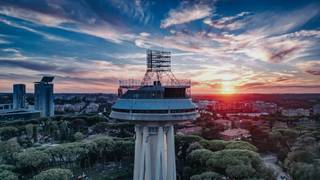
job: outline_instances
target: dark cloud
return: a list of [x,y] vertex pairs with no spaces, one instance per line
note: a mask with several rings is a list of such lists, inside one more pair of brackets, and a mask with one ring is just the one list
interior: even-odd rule
[[285,49],[283,49],[273,54],[271,54],[270,61],[276,63],[282,62],[285,58],[291,55],[296,51],[299,50],[299,47],[297,46],[294,47]]
[[63,83],[75,83],[80,84],[97,85],[115,84],[119,83],[118,82],[118,78],[111,77],[97,78],[91,78],[81,77],[63,76],[57,76],[57,81],[59,81]]
[[281,82],[290,80],[290,78],[286,77],[278,77],[276,80],[276,82]]
[[48,63],[44,62],[40,62],[38,61],[36,62],[28,60],[22,60],[4,59],[0,59],[0,66],[3,67],[17,68],[17,67],[26,69],[31,70],[42,72],[46,72],[65,73],[69,74],[72,73],[82,73],[82,71],[74,67],[68,66],[63,65],[65,64],[58,65],[60,66],[50,63],[49,61]]
[[248,83],[238,86],[237,89],[316,89],[320,88],[320,85],[300,85],[296,84],[288,85],[273,85],[273,83],[266,82],[256,82],[254,83]]
[[320,85],[277,85],[273,86],[269,86],[268,88],[279,89],[287,89],[294,88],[309,89],[313,89],[320,88]]
[[312,63],[309,67],[306,67],[305,72],[313,75],[320,75],[320,64],[316,63]]
[[246,83],[236,87],[238,88],[236,89],[247,89],[258,88],[268,85],[267,83],[261,82],[254,82],[250,83]]
[[320,69],[316,69],[312,70],[306,70],[307,73],[314,75],[320,75]]
[[33,62],[22,60],[14,60],[0,59],[0,66],[3,67],[18,67],[27,69],[31,70],[42,71],[53,71],[58,69],[58,67],[54,65],[46,64],[37,62]]
[[217,89],[221,88],[221,84],[217,83],[207,83],[207,84],[210,88]]

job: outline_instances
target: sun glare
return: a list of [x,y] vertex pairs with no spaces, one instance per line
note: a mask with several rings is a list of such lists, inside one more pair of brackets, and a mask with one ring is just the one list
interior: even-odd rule
[[236,89],[235,91],[234,83],[233,85],[231,82],[223,82],[221,85],[221,93],[224,94],[231,94],[235,93]]

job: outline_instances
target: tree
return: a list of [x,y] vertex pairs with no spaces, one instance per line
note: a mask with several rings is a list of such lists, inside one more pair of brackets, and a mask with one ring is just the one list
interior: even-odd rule
[[70,180],[72,178],[73,174],[69,169],[54,168],[52,169],[48,169],[50,170],[43,171],[37,175],[33,177],[33,180]]
[[31,124],[27,124],[25,127],[27,137],[31,139],[33,135],[33,130],[34,130],[33,126],[35,125]]
[[320,164],[312,164],[302,163],[301,162],[294,164],[290,169],[290,173],[292,176],[293,180],[318,180],[320,176]]
[[76,132],[74,135],[75,142],[76,141],[80,141],[84,139],[84,135],[80,132]]
[[189,155],[188,153],[187,160],[189,162],[185,163],[187,164],[192,168],[189,170],[193,171],[188,173],[194,174],[198,174],[204,171],[208,170],[207,166],[206,164],[208,159],[210,159],[213,153],[213,152],[207,149],[199,149],[192,151]]
[[38,127],[39,126],[35,125],[33,127],[33,132],[32,137],[35,143],[36,142],[38,141]]
[[61,139],[61,141],[65,141],[69,139],[70,139],[70,135],[69,122],[67,121],[63,121],[59,123],[60,141]]
[[0,169],[0,179],[3,180],[18,180],[18,176],[14,173],[13,172],[8,170],[4,170]]
[[297,162],[312,163],[315,158],[316,158],[315,154],[311,153],[312,152],[302,151],[293,151],[288,154],[286,159],[285,160],[285,166],[288,168],[290,168],[291,165]]
[[49,155],[41,151],[37,150],[33,148],[29,148],[22,152],[15,154],[16,165],[21,171],[25,173],[26,172],[31,171],[32,173],[37,171],[45,167],[48,163],[50,159],[49,160]]
[[177,163],[177,174],[179,174],[180,175],[182,179],[186,179],[184,172],[189,172],[184,170],[185,169],[186,159],[189,152],[188,152],[190,145],[196,142],[203,140],[204,139],[198,136],[188,135],[176,135],[175,138],[175,147]]
[[205,172],[198,175],[194,175],[189,179],[192,180],[221,180],[226,179],[225,177],[215,172],[209,171],[207,172]]
[[220,140],[203,140],[201,141],[200,142],[200,143],[203,147],[212,151],[217,151],[225,149],[226,143],[227,145],[226,141]]
[[7,126],[5,127],[1,127],[0,130],[0,138],[3,140],[7,140],[14,137],[18,135],[18,129],[15,127],[11,126]]
[[10,139],[8,141],[0,142],[0,157],[1,157],[7,161],[8,162],[12,162],[13,158],[13,154],[19,152],[21,148],[18,142],[17,143],[17,138],[14,138]]
[[253,145],[247,142],[243,141],[228,141],[226,147],[224,148],[229,149],[240,149],[252,151],[257,152],[257,148]]
[[278,157],[280,160],[284,160],[287,154],[287,153],[292,151],[292,149],[291,149],[295,141],[298,136],[299,135],[297,131],[290,129],[273,129],[271,133],[270,134],[270,140],[274,142],[279,149],[278,152]]
[[228,176],[234,178],[234,179],[238,179],[252,177],[254,175],[255,171],[255,169],[249,165],[240,164],[238,165],[232,165],[227,167],[225,171]]

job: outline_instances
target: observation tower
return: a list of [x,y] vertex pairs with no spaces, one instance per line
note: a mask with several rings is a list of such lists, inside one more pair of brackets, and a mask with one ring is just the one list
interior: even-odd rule
[[134,169],[134,180],[176,180],[175,148],[174,147],[174,124],[182,121],[195,120],[199,115],[195,104],[191,101],[190,94],[190,80],[178,80],[171,71],[171,53],[163,51],[147,50],[147,69],[142,82],[134,80],[120,81],[120,85],[118,92],[120,97],[112,107],[110,117],[114,119],[131,122],[135,123],[135,146]]

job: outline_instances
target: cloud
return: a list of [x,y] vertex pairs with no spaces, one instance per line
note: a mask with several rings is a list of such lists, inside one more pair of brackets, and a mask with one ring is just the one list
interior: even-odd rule
[[167,18],[161,21],[161,23],[160,27],[162,28],[166,28],[171,26],[176,25],[187,23],[192,21],[202,19],[206,17],[211,15],[213,11],[213,9],[207,5],[203,4],[195,4],[189,7],[185,7],[185,5],[181,5],[179,8],[175,9],[169,11]]
[[262,82],[249,82],[251,83],[246,83],[238,86],[235,88],[239,89],[243,89],[245,90],[248,89],[258,88],[265,87],[267,84],[268,86],[268,83]]
[[145,32],[141,32],[140,35],[140,36],[145,37],[151,36],[150,35],[150,33]]
[[69,23],[73,21],[69,19],[67,19],[61,16],[59,17],[52,16],[52,15],[39,12],[33,11],[29,9],[25,9],[17,7],[11,6],[5,6],[5,5],[0,8],[0,13],[4,15],[27,20],[33,22],[33,23],[44,24],[47,26],[52,26],[54,27],[64,23]]
[[[207,18],[203,20],[204,23],[212,27],[219,29],[231,30],[235,30],[243,28],[248,23],[247,16],[251,14],[248,12],[242,12],[234,16],[231,16],[223,17],[219,19],[215,19]],[[243,17],[247,17],[245,18]]]
[[9,44],[12,43],[2,38],[0,38],[0,44]]
[[276,13],[277,12],[270,12],[262,13],[254,17],[250,22],[252,30],[250,30],[250,33],[257,34],[263,37],[266,37],[272,35],[277,35],[285,33],[287,33],[290,31],[300,27],[304,25],[304,24],[318,15],[320,10],[317,8],[317,5],[311,5],[292,11],[288,11]]
[[3,20],[0,16],[0,22],[6,24],[6,25],[21,29],[28,31],[32,33],[34,33],[43,37],[49,40],[56,41],[67,41],[67,39],[65,38],[54,35],[36,30],[32,28],[16,23],[15,22],[4,19]]
[[275,53],[271,54],[270,58],[269,59],[270,62],[281,62],[284,58],[285,60],[285,57],[289,56],[295,52],[295,51],[299,49],[299,46],[295,46],[290,48],[285,49],[281,49],[281,50]]
[[52,62],[50,63],[43,61],[36,61],[28,59],[24,60],[5,59],[0,59],[0,63],[1,67],[6,67],[17,68],[17,67],[35,71],[44,72],[53,72],[57,73],[59,72],[66,73],[70,73],[78,71],[72,67],[63,67],[53,63]]
[[262,92],[274,92],[275,89],[277,93],[289,92],[288,91],[292,90],[292,92],[298,92],[302,90],[312,90],[309,92],[314,92],[320,89],[320,85],[314,84],[307,84],[303,85],[299,84],[277,84],[275,85],[271,83],[258,82],[254,82],[252,83],[246,83],[242,85],[235,87],[240,91],[249,92],[251,91],[262,90]]
[[306,62],[298,64],[298,67],[300,67],[300,69],[309,74],[314,75],[320,75],[320,61],[308,61],[310,62]]
[[276,82],[282,82],[290,80],[292,78],[286,77],[277,77],[275,81]]
[[[128,39],[127,36],[126,29],[118,25],[113,25],[107,21],[104,20],[100,15],[101,12],[96,12],[92,10],[84,8],[81,3],[74,2],[70,2],[62,3],[64,2],[56,3],[53,5],[48,2],[45,6],[46,13],[39,12],[39,10],[35,7],[20,7],[15,4],[10,4],[4,3],[0,8],[0,14],[7,16],[16,18],[21,19],[25,21],[31,22],[37,25],[45,26],[53,28],[56,28],[68,31],[86,34],[92,36],[98,37],[115,43],[120,43]],[[65,39],[51,34],[39,31],[27,26],[15,23],[15,22],[3,19],[0,20],[4,23],[11,26],[22,29],[41,35],[50,40],[56,40],[61,41]],[[70,11],[70,8],[75,8],[75,11]]]

